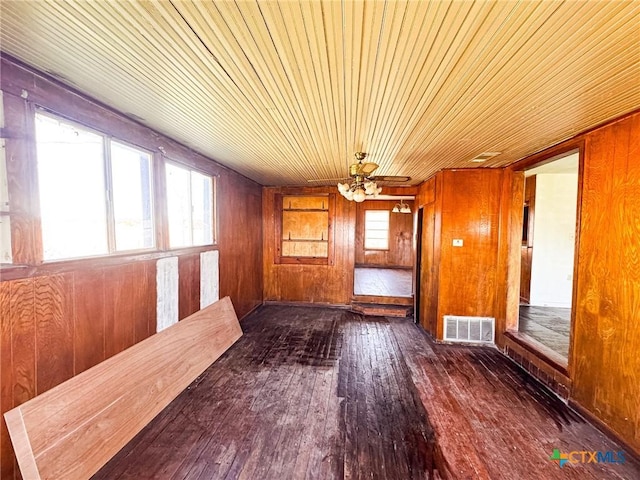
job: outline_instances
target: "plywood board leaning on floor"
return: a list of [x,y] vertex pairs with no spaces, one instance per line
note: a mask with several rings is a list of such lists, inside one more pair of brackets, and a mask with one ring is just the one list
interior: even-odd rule
[[63,383],[4,414],[23,478],[34,479],[78,479],[90,477],[115,454],[202,372],[217,359],[243,334],[230,299],[226,297],[221,300]]

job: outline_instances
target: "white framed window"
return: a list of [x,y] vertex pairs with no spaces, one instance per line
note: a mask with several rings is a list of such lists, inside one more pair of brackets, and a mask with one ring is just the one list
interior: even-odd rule
[[144,151],[113,140],[102,134],[45,113],[37,112],[35,117],[38,184],[39,192],[43,255],[45,261],[104,255],[119,252],[153,248],[155,244],[152,197],[151,154]]
[[153,212],[151,176],[151,155],[132,147],[115,141],[111,141],[110,153],[113,206],[115,245],[117,251],[136,250],[151,248],[155,246],[155,233],[153,217]]
[[365,210],[364,248],[368,250],[389,250],[389,210]]
[[[11,241],[11,231],[10,206],[8,188],[8,178],[6,164],[6,157],[5,140],[0,137],[0,265],[5,264],[11,264],[13,260]],[[4,104],[3,93],[0,89],[0,128],[5,128],[4,115]]]
[[169,247],[174,248],[215,244],[214,190],[215,186],[214,177],[203,174],[187,167],[166,162],[168,222],[169,228]]

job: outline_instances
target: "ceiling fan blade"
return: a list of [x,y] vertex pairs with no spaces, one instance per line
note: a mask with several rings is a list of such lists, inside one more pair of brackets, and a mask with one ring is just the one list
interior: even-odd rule
[[370,175],[374,171],[378,168],[377,164],[370,162],[364,163],[360,162],[356,163],[350,165],[349,170],[349,175],[352,177],[358,176],[362,176],[366,177]]
[[342,177],[338,178],[334,178],[314,179],[307,179],[308,184],[309,183],[320,182],[334,182],[349,181],[350,179],[345,177]]
[[367,163],[362,163],[360,169],[360,174],[364,176],[368,176],[375,171],[378,167],[378,165],[374,163],[370,162],[365,162]]
[[412,179],[408,176],[370,176],[372,177],[367,177],[369,180],[383,182],[406,182]]

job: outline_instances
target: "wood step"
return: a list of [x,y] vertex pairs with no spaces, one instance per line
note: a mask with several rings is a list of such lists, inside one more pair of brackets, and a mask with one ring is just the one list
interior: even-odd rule
[[405,318],[413,315],[413,306],[407,305],[372,304],[352,303],[351,307],[351,311],[364,315],[373,316],[396,317],[400,317]]

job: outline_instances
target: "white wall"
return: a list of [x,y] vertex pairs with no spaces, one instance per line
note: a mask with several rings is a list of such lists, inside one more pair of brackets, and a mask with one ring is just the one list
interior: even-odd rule
[[564,173],[562,174],[536,174],[535,212],[533,234],[533,245],[530,300],[531,305],[542,306],[571,307],[575,242],[578,173]]

